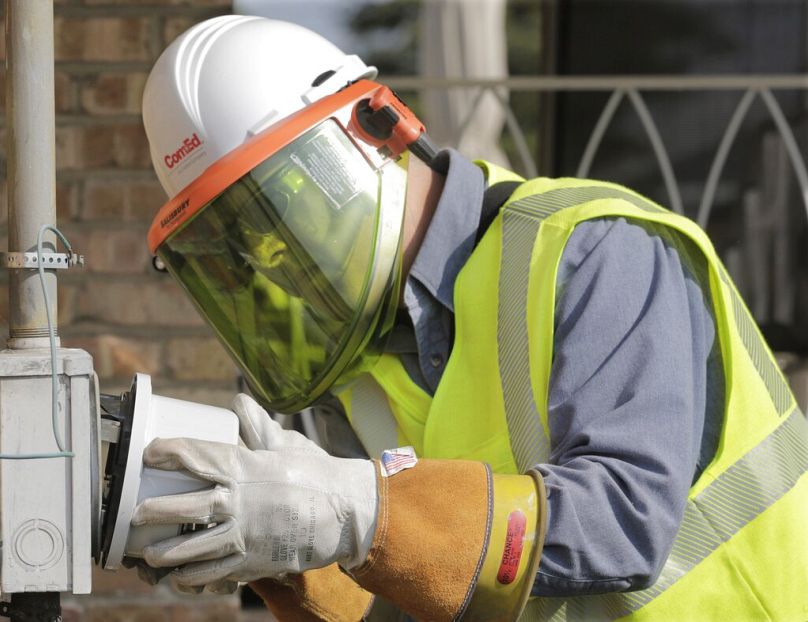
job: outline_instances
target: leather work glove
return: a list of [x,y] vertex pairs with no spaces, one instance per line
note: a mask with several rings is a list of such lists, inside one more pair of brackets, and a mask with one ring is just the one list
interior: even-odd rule
[[286,430],[270,416],[268,412],[251,397],[243,393],[235,396],[231,404],[231,410],[236,414],[239,421],[239,435],[241,440],[248,449],[255,450],[276,450],[286,447],[300,447],[316,453],[327,454],[323,449],[303,435],[293,430]]
[[[513,475],[493,474],[486,464],[472,461],[420,459],[407,470],[387,470],[384,463],[331,457],[297,432],[283,430],[256,404],[241,396],[233,406],[239,418],[244,447],[184,439],[154,440],[144,452],[144,462],[156,468],[186,471],[215,483],[215,489],[145,500],[136,508],[133,524],[162,523],[204,523],[212,527],[159,542],[143,550],[147,563],[157,567],[180,567],[173,573],[181,585],[197,586],[224,581],[257,580],[254,585],[274,612],[273,603],[285,605],[280,619],[348,621],[364,619],[371,594],[377,594],[419,620],[515,620],[526,604],[540,559],[546,524],[546,494],[540,473]],[[341,598],[351,599],[351,607],[338,607]],[[349,579],[333,562],[347,570],[354,580]]]
[[[261,596],[266,605],[278,620],[304,620],[326,618],[333,620],[361,620],[373,601],[373,595],[359,587],[350,576],[340,570],[337,563],[321,569],[311,570],[299,575],[288,575],[280,581],[265,577],[249,583],[250,587]],[[230,407],[238,417],[240,439],[250,450],[261,450],[276,449],[282,446],[309,446],[314,452],[320,448],[295,431],[285,430],[252,398],[245,394],[237,394]]]
[[[332,620],[360,620],[369,607],[374,597],[358,586],[350,576],[340,570],[336,563],[327,567],[295,575],[289,574],[280,581],[268,578],[259,579],[250,583],[250,587],[263,598],[266,605],[279,621],[290,619],[305,621],[325,617]],[[282,446],[293,446],[306,447],[315,452],[321,451],[316,445],[294,431],[285,430],[252,398],[244,394],[238,394],[233,401],[230,408],[238,416],[241,442],[250,450],[277,449]],[[150,585],[154,585],[167,575],[172,573],[173,567],[153,568],[142,559],[124,558],[123,566],[136,567],[139,577]],[[197,594],[203,590],[215,593],[231,593],[238,588],[238,581],[223,580],[203,586],[178,583],[175,578],[173,586],[180,591]]]
[[[172,572],[173,568],[154,568],[150,566],[142,559],[130,557],[124,557],[122,561],[122,567],[129,569],[136,569],[138,578],[149,585],[156,585]],[[233,594],[238,588],[240,584],[236,581],[222,580],[202,586],[190,586],[174,583],[174,588],[180,592],[192,594],[198,594],[204,591],[216,594]]]
[[[231,410],[237,415],[239,422],[239,435],[242,442],[250,449],[256,450],[276,448],[285,440],[287,445],[303,445],[307,443],[314,449],[319,449],[315,444],[293,431],[284,430],[254,399],[245,394],[237,394],[231,405]],[[150,585],[156,585],[172,572],[172,567],[162,567],[154,568],[141,559],[126,557],[121,564],[126,568],[135,568],[140,579]],[[180,591],[188,593],[200,593],[204,590],[214,593],[225,594],[235,592],[238,587],[238,582],[225,580],[203,586],[192,586],[175,583],[175,587]]]
[[144,464],[163,470],[185,470],[194,476],[216,483],[215,488],[197,492],[146,499],[135,509],[132,525],[188,523],[212,526],[206,529],[168,539],[144,548],[144,559],[152,567],[181,567],[172,573],[180,585],[200,586],[224,580],[247,581],[264,577],[277,577],[337,563],[347,568],[358,565],[366,558],[373,537],[377,510],[376,478],[372,461],[333,458],[301,435],[281,430],[279,425],[276,436],[264,439],[270,450],[251,450],[246,447],[188,439],[156,439],[144,451]]

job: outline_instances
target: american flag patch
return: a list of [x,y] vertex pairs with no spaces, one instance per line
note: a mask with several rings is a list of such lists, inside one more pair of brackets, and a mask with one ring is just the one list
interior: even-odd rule
[[414,467],[418,461],[414,448],[410,446],[398,448],[383,451],[381,455],[381,473],[383,477],[389,477],[403,470]]

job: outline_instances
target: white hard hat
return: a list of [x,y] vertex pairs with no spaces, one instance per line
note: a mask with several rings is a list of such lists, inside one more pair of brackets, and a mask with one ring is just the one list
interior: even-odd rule
[[428,162],[435,154],[421,123],[390,89],[367,79],[377,73],[355,56],[348,56],[321,37],[299,26],[257,17],[221,17],[199,24],[178,38],[158,60],[148,80],[144,97],[143,114],[154,166],[170,199],[158,212],[148,233],[149,245],[191,297],[241,368],[256,397],[273,410],[292,413],[311,404],[333,386],[347,381],[372,364],[392,326],[400,293],[401,238],[407,174],[396,161],[407,148]]
[[204,21],[179,36],[161,55],[152,69],[145,87],[142,112],[154,168],[167,194],[172,197],[200,175],[208,166],[269,125],[361,78],[375,78],[377,68],[367,66],[358,56],[345,54],[321,36],[296,24],[250,16],[228,15]]

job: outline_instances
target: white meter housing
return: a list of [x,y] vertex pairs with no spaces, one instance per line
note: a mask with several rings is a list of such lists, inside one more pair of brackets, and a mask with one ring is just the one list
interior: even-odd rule
[[[45,459],[0,459],[0,533],[2,540],[0,551],[0,593],[53,591],[87,593],[91,590],[92,557],[96,550],[100,511],[100,483],[98,478],[99,444],[97,409],[97,386],[90,355],[83,350],[58,348],[56,354],[58,425],[66,449],[73,452],[75,456]],[[52,417],[50,350],[44,349],[0,350],[0,452],[8,456],[56,453]]]
[[131,390],[122,397],[120,414],[121,430],[118,444],[110,453],[107,463],[107,490],[105,496],[105,514],[102,532],[102,564],[105,569],[114,570],[119,568],[124,557],[141,557],[144,546],[181,534],[189,525],[161,525],[134,527],[130,525],[133,513],[138,503],[147,498],[195,491],[212,487],[212,482],[198,479],[183,471],[165,471],[144,467],[142,460],[144,448],[155,438],[187,438],[236,444],[239,437],[237,416],[229,410],[152,394],[150,376],[143,374],[136,374]]

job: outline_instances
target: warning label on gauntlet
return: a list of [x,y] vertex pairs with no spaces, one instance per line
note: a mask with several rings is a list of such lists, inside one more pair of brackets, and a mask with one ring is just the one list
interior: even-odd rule
[[525,514],[520,511],[516,510],[509,515],[503,555],[497,577],[498,582],[504,585],[512,583],[516,577],[521,559],[524,543],[524,538],[526,530],[526,519]]

